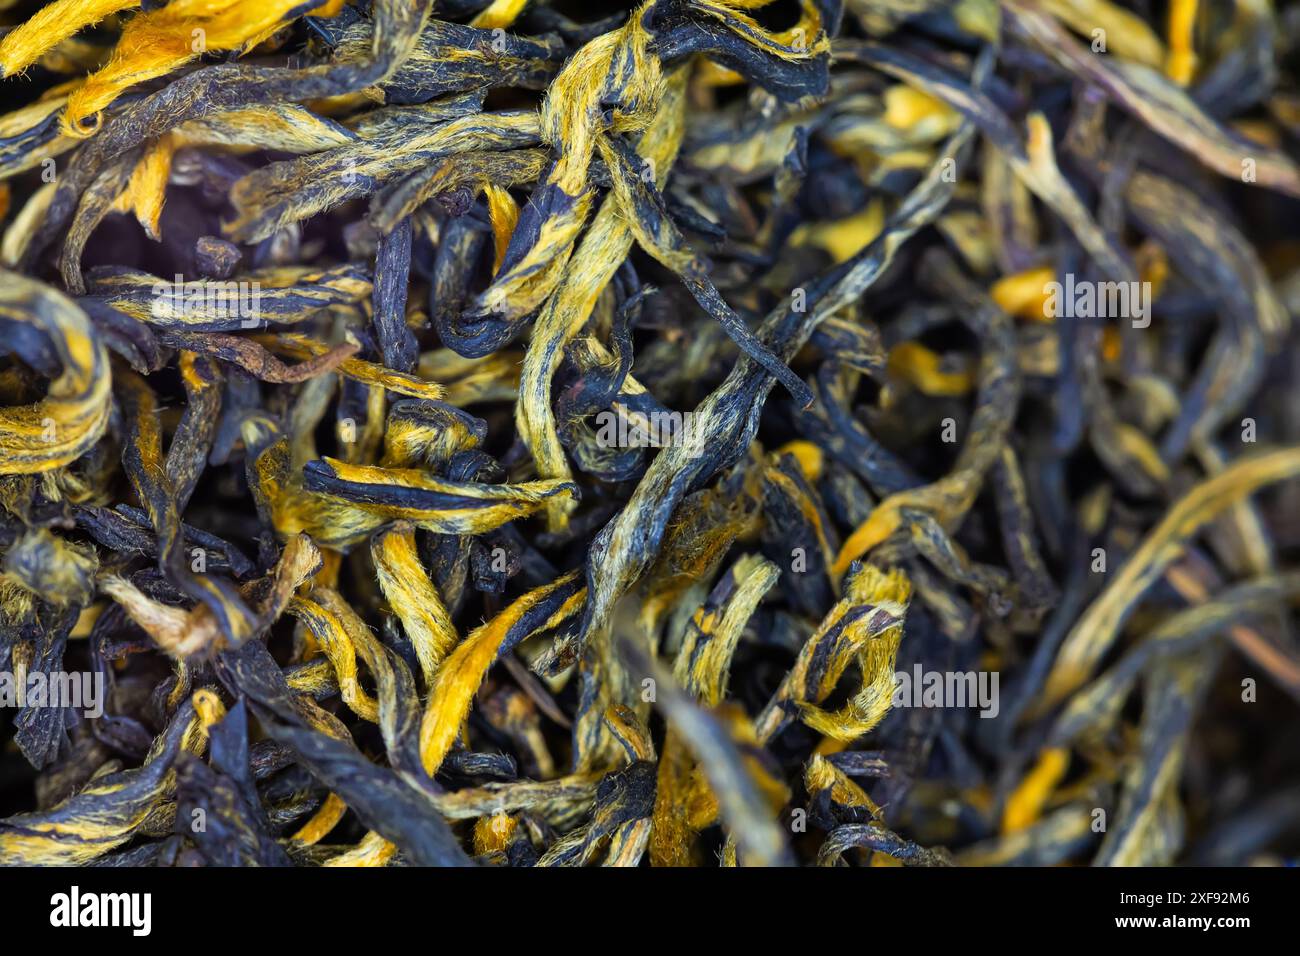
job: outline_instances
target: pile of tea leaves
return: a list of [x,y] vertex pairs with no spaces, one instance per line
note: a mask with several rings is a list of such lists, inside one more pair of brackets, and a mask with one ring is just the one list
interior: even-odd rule
[[0,0],[0,865],[1108,865],[1271,862],[1300,854],[1300,652],[1293,609],[1300,597],[1300,164],[1300,9],[1260,0],[492,0]]

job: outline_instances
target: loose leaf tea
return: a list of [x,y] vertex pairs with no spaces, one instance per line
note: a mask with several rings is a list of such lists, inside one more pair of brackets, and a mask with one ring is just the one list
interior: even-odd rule
[[1300,597],[1300,367],[1292,318],[1300,304],[1300,10],[1264,0],[645,0],[604,4],[543,0],[19,0],[0,8],[0,864],[266,866],[1142,865],[1270,862],[1300,853],[1300,653],[1293,610]]

